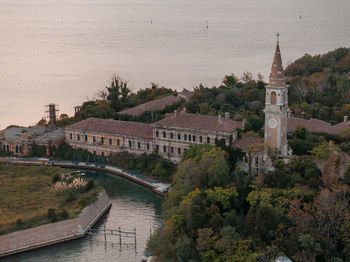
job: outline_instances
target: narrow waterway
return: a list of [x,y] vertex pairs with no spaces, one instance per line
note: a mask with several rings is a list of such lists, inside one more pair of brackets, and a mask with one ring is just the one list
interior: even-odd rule
[[129,231],[133,231],[136,227],[137,239],[137,243],[135,248],[134,239],[122,239],[122,245],[119,244],[119,238],[115,236],[107,236],[106,243],[103,236],[86,236],[85,238],[68,242],[36,250],[23,253],[6,258],[0,261],[31,261],[35,262],[44,261],[80,261],[92,261],[96,262],[101,261],[140,262],[142,257],[150,231],[160,226],[161,222],[160,215],[162,199],[149,190],[141,186],[121,178],[101,172],[88,171],[84,171],[88,177],[92,177],[102,185],[106,190],[112,202],[112,206],[110,210],[95,227],[103,228],[104,224],[108,228],[117,228],[120,226],[122,230]]

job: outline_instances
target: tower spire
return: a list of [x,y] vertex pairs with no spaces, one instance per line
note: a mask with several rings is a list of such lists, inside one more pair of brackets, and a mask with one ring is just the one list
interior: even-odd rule
[[266,88],[266,92],[265,115],[265,144],[271,148],[276,148],[283,155],[287,155],[288,151],[287,134],[287,124],[288,102],[288,85],[285,84],[286,79],[284,75],[284,72],[282,64],[281,54],[279,44],[279,38],[280,34],[277,33],[276,47],[272,64],[270,77],[269,80],[269,84]]
[[281,54],[279,44],[279,39],[280,35],[281,34],[277,33],[277,39],[275,52],[271,69],[270,77],[269,82],[270,86],[272,86],[279,87],[284,86],[285,77],[284,74],[284,70],[283,68]]

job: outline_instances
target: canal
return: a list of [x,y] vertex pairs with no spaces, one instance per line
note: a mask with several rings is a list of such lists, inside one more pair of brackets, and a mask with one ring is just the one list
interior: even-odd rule
[[108,228],[117,228],[120,226],[122,230],[129,231],[133,231],[136,227],[137,239],[137,243],[135,248],[134,239],[122,239],[122,245],[119,244],[119,237],[113,236],[107,236],[106,243],[103,236],[87,236],[81,239],[76,240],[23,253],[5,258],[0,261],[18,261],[32,262],[46,261],[60,261],[58,262],[75,261],[104,261],[137,262],[141,261],[147,240],[150,234],[150,230],[153,230],[161,225],[160,213],[163,199],[144,187],[119,177],[102,172],[88,171],[84,171],[87,176],[95,179],[99,184],[103,186],[110,197],[112,206],[108,213],[103,217],[95,227],[103,229],[104,225]]

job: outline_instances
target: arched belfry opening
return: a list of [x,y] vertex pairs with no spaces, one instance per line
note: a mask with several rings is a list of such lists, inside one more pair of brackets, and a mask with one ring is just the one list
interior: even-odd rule
[[271,92],[271,104],[275,105],[276,103],[276,92],[272,91],[274,92]]

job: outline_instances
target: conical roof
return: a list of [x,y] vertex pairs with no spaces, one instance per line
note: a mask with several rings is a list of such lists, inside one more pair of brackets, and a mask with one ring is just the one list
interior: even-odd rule
[[285,82],[285,78],[281,55],[279,44],[279,39],[278,41],[279,34],[277,34],[277,40],[275,52],[271,69],[271,71],[269,79],[269,85],[275,87],[280,87],[284,86]]

